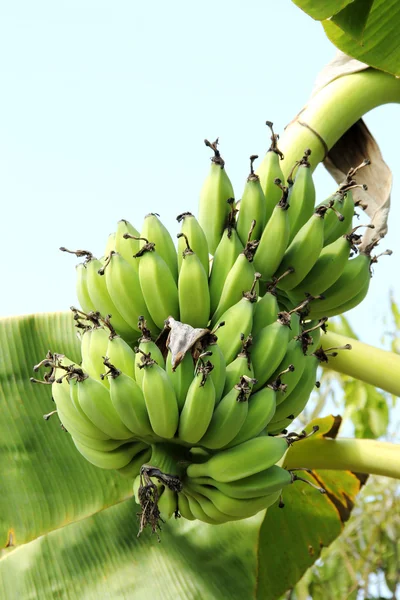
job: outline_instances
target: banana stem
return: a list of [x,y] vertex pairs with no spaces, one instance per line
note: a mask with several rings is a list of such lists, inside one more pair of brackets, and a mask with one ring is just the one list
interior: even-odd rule
[[183,476],[184,468],[180,463],[182,462],[182,451],[178,446],[167,443],[157,443],[151,445],[152,451],[151,457],[147,464],[157,468],[162,472],[166,474],[179,476]]
[[348,352],[338,352],[336,356],[330,357],[328,363],[322,363],[323,367],[345,374],[365,382],[400,397],[400,355],[371,346],[354,339],[328,331],[321,340],[323,348],[343,346],[344,345],[350,343],[353,348]]
[[344,470],[367,474],[382,475],[400,480],[400,445],[391,443],[364,439],[340,439],[312,438],[292,444],[285,457],[284,466],[287,470],[302,467],[311,469]]
[[389,74],[369,68],[361,72],[355,73],[340,77],[328,84],[313,96],[304,110],[288,125],[280,139],[279,146],[284,155],[284,159],[280,165],[286,178],[294,163],[301,158],[306,148],[312,149],[312,153],[309,159],[312,170],[324,159],[327,149],[331,148],[353,124],[357,121],[366,113],[378,106],[388,103],[400,103],[400,80]]

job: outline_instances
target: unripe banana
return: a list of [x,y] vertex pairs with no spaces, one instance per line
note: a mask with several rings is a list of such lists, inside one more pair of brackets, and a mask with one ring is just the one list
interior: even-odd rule
[[259,435],[267,426],[274,416],[276,408],[276,393],[272,388],[265,387],[259,391],[250,395],[248,402],[248,412],[245,420],[237,435],[231,441],[227,446],[230,447],[238,445]]
[[122,256],[112,251],[100,272],[105,276],[108,291],[113,302],[124,319],[135,332],[139,335],[138,325],[137,325],[139,317],[142,316],[147,320],[149,328],[156,331],[157,327],[152,320],[142,293],[138,273]]
[[260,273],[262,281],[269,281],[275,273],[281,261],[287,247],[290,231],[289,224],[288,211],[289,205],[287,200],[288,192],[287,188],[282,185],[279,179],[275,180],[282,191],[282,197],[275,207],[269,220],[265,227],[258,245],[254,260],[255,269]]
[[232,498],[241,499],[255,498],[268,495],[279,491],[283,488],[292,483],[292,477],[290,472],[276,465],[248,477],[227,483],[220,482],[209,477],[189,478],[187,482],[192,483],[215,487],[227,496]]
[[178,289],[170,269],[167,264],[155,250],[154,243],[145,241],[147,242],[136,256],[140,257],[139,268],[138,272],[139,276],[140,286],[149,312],[153,321],[160,330],[164,327],[164,320],[171,316],[179,320],[179,310]]
[[118,470],[119,474],[130,479],[134,478],[138,475],[143,464],[145,464],[149,461],[152,452],[150,447],[136,454],[127,465]]
[[244,248],[236,231],[234,202],[232,198],[231,207],[231,211],[229,215],[228,226],[224,231],[220,242],[215,252],[212,263],[209,283],[210,295],[210,304],[211,314],[214,314],[220,300],[221,294],[227,277],[237,258]]
[[253,322],[252,331],[252,336],[255,337],[261,330],[263,328],[275,322],[280,311],[275,290],[271,289],[266,292],[262,297],[259,296],[254,306]]
[[178,508],[179,512],[183,518],[184,518],[191,521],[196,519],[196,518],[191,511],[190,508],[187,496],[182,492],[178,494]]
[[205,140],[205,144],[214,151],[210,172],[203,185],[200,196],[199,211],[199,222],[207,238],[209,253],[214,254],[222,236],[230,210],[227,200],[234,197],[234,193],[232,185],[226,173],[224,166],[225,164],[217,148],[218,142],[218,138],[213,144]]
[[306,356],[305,356],[301,339],[300,340],[295,338],[289,341],[286,353],[275,373],[272,375],[271,380],[276,379],[282,371],[286,370],[291,365],[295,368],[286,373],[284,377],[284,387],[276,392],[276,405],[279,406],[285,399],[296,387],[302,376],[306,362]]
[[278,367],[285,356],[291,335],[290,328],[290,316],[286,317],[288,313],[279,313],[280,315],[275,323],[263,328],[253,340],[252,357],[252,361],[255,379],[257,379],[257,383],[254,387],[254,391],[260,389],[271,377]]
[[109,388],[109,382],[103,379],[101,376],[104,371],[103,357],[105,356],[108,348],[110,332],[103,327],[93,327],[90,329],[83,332],[81,350],[82,354],[82,369],[92,378],[100,382],[107,388]]
[[137,349],[135,348],[136,355],[135,364],[135,381],[141,386],[142,384],[144,371],[142,367],[148,355],[163,369],[165,369],[165,362],[161,351],[152,339],[151,332],[147,327],[147,323],[145,319],[139,319],[138,326],[142,334]]
[[114,232],[110,234],[109,234],[106,245],[104,253],[104,257],[108,257],[111,252],[115,251],[116,237],[116,233]]
[[[311,154],[311,150],[307,149],[304,154],[303,158],[296,164],[297,170],[296,176],[294,181],[289,189],[288,201],[291,209],[288,211],[290,228],[289,245],[298,232],[313,214],[315,201],[315,188],[312,176],[312,172],[308,158]],[[288,178],[288,183],[292,180]]]
[[149,358],[144,362],[142,388],[150,421],[152,428],[156,435],[168,439],[173,438],[178,427],[179,414],[178,405],[174,389],[165,371],[153,360]]
[[[199,505],[201,509],[210,521],[210,523],[213,522],[222,524],[233,520],[237,520],[237,518],[228,515],[222,512],[216,507],[214,503],[205,496],[201,494],[194,490],[192,486],[188,483],[184,488],[185,493],[193,500]],[[202,515],[198,510],[199,519]]]
[[[259,157],[253,154],[250,158],[250,174],[248,177],[240,203],[240,210],[237,221],[237,230],[239,237],[244,245],[248,240],[249,229],[251,231],[251,235],[250,239],[255,240],[259,240],[263,231],[266,221],[266,203],[264,193],[261,187],[259,177],[254,172],[253,166],[254,160]],[[252,227],[253,220],[257,223]]]
[[106,352],[102,355],[107,357],[112,364],[132,379],[135,379],[135,366],[136,356],[137,356],[130,346],[119,336],[114,336],[110,335],[108,341]]
[[218,305],[211,319],[211,324],[213,327],[221,320],[221,316],[232,306],[241,300],[245,292],[251,288],[251,293],[258,293],[258,283],[259,275],[255,278],[256,275],[253,263],[253,258],[258,242],[250,241],[252,229],[255,223],[253,220],[253,224],[248,233],[248,238],[247,243],[242,253],[240,253],[233,266],[229,272],[226,278]]
[[187,499],[189,506],[190,512],[194,515],[195,519],[205,522],[205,523],[215,525],[220,523],[212,518],[205,512],[200,504],[188,490],[185,490],[185,495]]
[[207,461],[202,463],[191,463],[187,468],[187,476],[193,478],[206,476],[222,482],[227,482],[236,481],[254,474],[269,468],[276,464],[283,456],[288,448],[288,443],[285,438],[264,436],[254,438],[234,447],[218,452]]
[[[199,259],[208,277],[210,269],[210,263],[207,239],[204,232],[199,223],[192,213],[186,212],[178,215],[177,220],[181,224],[181,233],[185,234],[190,241],[190,244],[192,249]],[[186,246],[184,236],[178,239],[178,251],[177,255],[178,261],[178,270],[180,271],[182,265],[183,257],[182,255]]]
[[226,363],[224,355],[220,347],[219,347],[217,338],[215,336],[215,341],[211,340],[209,344],[203,352],[207,354],[209,362],[213,365],[213,369],[210,373],[210,376],[213,382],[215,391],[215,402],[217,405],[222,396],[226,377]]
[[246,418],[248,410],[248,397],[251,391],[251,386],[254,381],[246,377],[242,377],[239,381],[228,394],[223,397],[215,410],[206,433],[199,441],[199,445],[213,449],[221,448],[229,443],[238,433]]
[[171,353],[169,350],[167,357],[165,369],[175,391],[180,412],[184,405],[188,390],[193,380],[194,374],[194,368],[193,359],[191,353],[187,352],[184,357],[174,371],[172,368],[171,357]]
[[328,220],[324,225],[324,246],[331,244],[337,239],[351,230],[355,206],[353,196],[351,190],[344,189],[343,191],[338,191],[334,196],[333,208],[341,214],[343,218],[340,221],[332,210],[327,216]]
[[[115,251],[119,254],[134,268],[137,273],[138,269],[138,261],[134,256],[140,249],[140,239],[139,241],[140,234],[133,225],[132,225],[126,220],[123,219],[118,222],[116,234],[115,247]],[[129,238],[124,238],[125,234],[129,234]]]
[[267,121],[266,124],[271,130],[271,145],[256,173],[259,175],[261,187],[264,193],[266,205],[265,223],[267,223],[271,217],[273,211],[281,197],[281,192],[274,183],[277,178],[284,183],[285,179],[280,164],[280,160],[283,159],[283,155],[277,147],[277,142],[280,135],[274,134],[272,122]]
[[370,283],[370,278],[362,286],[357,294],[343,303],[329,309],[325,309],[321,312],[314,312],[317,318],[327,317],[331,317],[339,315],[344,313],[359,305],[363,301],[366,296],[368,292]]
[[317,370],[319,363],[318,359],[314,356],[306,356],[306,363],[301,378],[296,386],[283,400],[277,408],[273,417],[267,427],[267,432],[270,432],[270,427],[275,430],[275,424],[290,417],[292,420],[298,416],[303,411],[314,388],[316,381]]
[[87,278],[87,271],[85,263],[81,263],[76,266],[76,273],[77,277],[76,282],[76,292],[80,306],[85,313],[88,313],[96,310],[94,305],[91,299],[88,291]]
[[137,441],[132,433],[130,440],[97,439],[86,435],[75,429],[71,423],[61,410],[58,413],[63,426],[67,429],[68,433],[78,442],[91,449],[102,452],[108,452],[116,449],[130,441]]
[[[143,238],[143,241],[150,240],[155,244],[157,253],[165,262],[167,264],[175,282],[178,280],[178,265],[177,254],[174,242],[170,234],[155,213],[150,213],[145,217],[140,237]],[[142,242],[141,247],[145,246]]]
[[224,356],[227,365],[232,362],[239,351],[241,344],[241,340],[240,333],[246,337],[250,334],[252,327],[254,306],[257,296],[253,291],[254,283],[252,289],[244,295],[242,299],[227,310],[221,317],[220,322],[224,322],[224,326],[218,330],[218,345]]
[[102,315],[111,315],[112,319],[112,323],[116,331],[127,341],[133,341],[137,336],[137,331],[131,328],[129,324],[122,317],[111,298],[108,290],[105,278],[99,274],[104,265],[101,261],[94,258],[87,263],[87,279],[88,291],[93,304]]
[[90,448],[79,442],[73,438],[75,446],[85,459],[97,467],[105,469],[120,469],[129,464],[133,457],[146,448],[148,447],[144,442],[132,442],[125,444],[114,450],[108,452],[104,452]]
[[160,518],[165,522],[175,515],[178,509],[178,502],[177,493],[168,488],[169,487],[164,486],[161,491],[160,496],[158,500],[158,508],[160,512]]
[[108,375],[110,380],[110,395],[111,401],[123,424],[133,433],[139,437],[152,436],[153,430],[149,418],[143,393],[136,381],[116,368],[109,360],[105,359],[104,364],[109,369],[106,375]]
[[319,256],[323,247],[324,231],[323,225],[325,213],[329,207],[323,205],[315,211],[311,217],[298,232],[287,249],[277,271],[278,277],[284,273],[291,267],[295,270],[283,278],[276,284],[278,288],[285,291],[291,290],[301,282],[313,267]]
[[281,489],[269,495],[254,498],[238,499],[229,497],[218,489],[207,486],[195,484],[187,485],[187,490],[196,492],[203,495],[211,501],[219,511],[232,517],[245,518],[252,516],[274,504],[279,498],[281,493]]
[[96,380],[90,377],[86,377],[85,379],[77,380],[78,396],[79,403],[83,411],[91,422],[112,439],[128,439],[132,437],[132,433],[122,422],[111,401],[109,390]]
[[254,372],[251,361],[250,355],[250,351],[252,343],[252,336],[250,335],[246,338],[241,334],[241,338],[242,348],[235,360],[228,365],[226,369],[226,378],[223,393],[224,395],[228,394],[239,380],[242,375],[245,375],[251,379],[254,379]]
[[196,374],[188,390],[186,398],[179,420],[178,438],[187,443],[195,444],[204,436],[210,424],[213,415],[215,404],[215,390],[213,382],[209,375],[213,367],[210,362],[205,362],[200,359]]
[[183,262],[179,273],[178,288],[180,318],[182,322],[190,325],[194,328],[202,328],[206,327],[209,320],[210,312],[210,299],[208,283],[208,276],[202,265],[200,260],[190,247],[188,238],[183,233],[179,233],[178,238],[185,237],[186,241],[186,247],[183,253]]

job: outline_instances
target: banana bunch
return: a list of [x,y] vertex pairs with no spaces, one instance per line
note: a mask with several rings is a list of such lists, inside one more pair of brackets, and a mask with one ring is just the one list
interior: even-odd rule
[[126,220],[119,221],[99,260],[89,250],[63,250],[84,259],[77,267],[76,290],[81,309],[72,309],[81,344],[81,363],[74,364],[62,354],[50,354],[34,368],[48,367],[42,382],[51,386],[57,414],[79,452],[95,466],[115,470],[135,479],[134,493],[142,508],[141,528],[149,523],[156,532],[159,522],[178,515],[215,524],[251,516],[276,502],[285,486],[300,478],[280,467],[288,445],[300,437],[285,431],[305,407],[316,384],[318,364],[330,356],[320,348],[321,331],[325,330],[327,318],[355,307],[365,297],[370,283],[373,245],[358,253],[361,237],[353,225],[355,176],[369,161],[351,169],[342,185],[330,198],[316,205],[309,150],[296,162],[286,181],[279,164],[282,157],[271,122],[267,122],[272,134],[270,148],[257,174],[253,168],[257,155],[250,156],[250,171],[239,203],[236,199],[217,142],[204,141],[212,151],[211,166],[201,191],[198,218],[186,211],[177,217],[180,228],[175,242],[156,213],[147,214],[140,231]]

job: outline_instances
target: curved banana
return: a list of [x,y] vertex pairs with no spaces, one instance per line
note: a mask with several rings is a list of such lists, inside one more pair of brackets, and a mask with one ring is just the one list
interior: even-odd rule
[[178,500],[177,493],[173,491],[169,488],[163,485],[158,502],[158,508],[160,512],[160,516],[161,520],[165,522],[175,515],[178,509]]
[[[139,240],[140,234],[133,225],[126,220],[123,219],[118,222],[117,227],[115,245],[115,251],[120,255],[134,268],[137,273],[138,270],[138,262],[134,255],[140,250],[140,242]],[[127,233],[129,237],[124,237]]]
[[[208,277],[210,269],[210,263],[207,239],[204,232],[199,223],[192,213],[186,212],[178,215],[177,220],[181,225],[181,233],[185,234],[190,241],[191,247],[199,259]],[[183,257],[182,255],[185,249],[185,237],[178,238],[178,252],[177,256],[178,260],[178,271],[180,271],[182,265]]]
[[117,470],[123,476],[131,479],[137,476],[139,473],[142,465],[146,464],[150,459],[152,452],[150,446],[135,455],[127,465]]
[[226,173],[224,160],[222,158],[217,147],[218,143],[218,138],[213,144],[205,139],[205,144],[213,150],[214,156],[211,160],[211,169],[203,185],[200,196],[199,209],[199,222],[207,238],[209,253],[214,254],[222,236],[230,210],[227,200],[234,197],[234,193],[232,185]]
[[220,300],[221,295],[227,276],[239,255],[244,249],[236,230],[234,201],[232,198],[231,209],[229,216],[228,225],[224,231],[221,240],[216,248],[212,263],[209,281],[210,299],[210,311],[213,315]]
[[248,402],[248,412],[245,420],[237,435],[231,440],[227,447],[235,446],[240,444],[259,435],[267,426],[274,416],[276,408],[276,392],[270,388],[266,387],[250,395]]
[[[254,160],[259,157],[253,154],[250,158],[250,172],[240,202],[240,209],[237,221],[237,230],[239,237],[243,244],[247,243],[249,230],[251,230],[251,239],[255,240],[259,240],[263,231],[266,221],[266,203],[264,193],[260,184],[260,179],[254,172],[253,166]],[[253,220],[256,220],[256,225],[252,227]]]
[[280,180],[276,179],[275,181],[282,191],[282,196],[280,200],[273,210],[272,214],[265,227],[258,245],[254,258],[255,269],[261,274],[261,281],[269,281],[275,273],[280,264],[288,244],[290,230],[288,212],[289,205],[287,200],[288,196],[288,189],[282,185]]
[[250,357],[250,350],[252,343],[252,337],[250,334],[246,339],[242,333],[240,335],[242,347],[236,358],[226,368],[226,377],[223,395],[228,394],[239,380],[242,375],[245,375],[251,379],[254,379],[254,372]]
[[171,353],[169,350],[167,357],[165,369],[175,391],[180,412],[184,405],[187,394],[194,377],[194,368],[193,359],[191,353],[187,352],[184,357],[174,371],[172,368],[171,357]]
[[151,425],[155,434],[161,437],[169,439],[173,437],[178,428],[179,414],[178,405],[174,389],[165,371],[152,359],[146,359],[143,369],[143,375],[142,388]]
[[105,352],[101,356],[106,356],[113,365],[131,378],[135,380],[135,366],[136,356],[137,356],[130,346],[119,336],[115,335],[110,335],[108,339],[108,344]]
[[135,362],[135,380],[141,387],[143,379],[143,365],[146,361],[146,357],[150,357],[152,359],[163,369],[165,369],[165,363],[164,358],[160,350],[152,338],[150,330],[147,327],[147,323],[145,319],[139,319],[138,326],[142,334],[141,338],[139,340],[139,344],[137,348],[135,348],[136,355]]
[[187,468],[187,476],[193,478],[206,476],[222,482],[228,482],[235,481],[265,470],[274,465],[281,459],[288,449],[288,443],[285,438],[264,436],[251,439],[237,446],[218,452],[205,462],[201,463],[191,463]]
[[105,469],[120,469],[128,465],[134,456],[147,447],[146,443],[140,442],[132,442],[125,444],[114,450],[108,452],[104,452],[90,448],[79,442],[73,438],[75,446],[85,459],[97,467]]
[[276,402],[277,408],[296,387],[302,376],[306,362],[306,356],[303,349],[302,340],[294,338],[288,343],[286,354],[275,372],[270,379],[273,380],[277,378],[281,372],[288,369],[289,365],[293,365],[294,369],[287,372],[284,376],[284,389],[279,389],[276,393]]
[[261,330],[263,328],[273,323],[277,320],[280,310],[277,298],[276,292],[273,288],[267,291],[262,297],[258,297],[257,301],[254,306],[253,322],[252,331],[252,336],[255,337]]
[[281,197],[281,193],[274,182],[278,179],[283,182],[285,181],[284,175],[280,166],[280,162],[283,158],[283,155],[277,147],[277,143],[279,136],[273,132],[273,123],[268,121],[265,123],[271,130],[271,145],[264,158],[257,172],[259,176],[261,187],[264,193],[266,205],[265,223],[268,223],[274,209]]
[[290,325],[291,320],[286,317],[287,313],[280,313],[278,319],[274,323],[263,328],[253,340],[252,355],[252,361],[254,372],[254,376],[257,382],[254,387],[254,391],[260,390],[271,377],[281,363],[286,353],[289,342],[291,336]]
[[87,269],[85,263],[81,263],[76,266],[76,273],[77,277],[76,282],[76,292],[79,303],[82,309],[86,313],[96,310],[94,305],[90,297],[88,289],[87,278]]
[[184,491],[188,497],[196,502],[196,506],[199,517],[204,515],[198,511],[197,504],[210,521],[205,521],[212,523],[225,523],[233,520],[237,520],[237,518],[225,514],[219,510],[211,500],[205,496],[194,489],[189,482],[184,487]]
[[315,197],[315,188],[312,176],[311,166],[308,159],[312,150],[306,149],[302,158],[296,165],[297,169],[296,175],[293,183],[289,188],[289,193],[288,200],[290,208],[288,212],[290,228],[289,245],[298,232],[305,224],[312,215],[314,211]]
[[[327,214],[327,218],[324,224],[324,246],[331,244],[337,239],[351,230],[355,207],[353,196],[351,190],[343,190],[339,189],[334,196],[333,209],[336,209]],[[342,219],[338,219],[335,210],[342,216]]]
[[[140,236],[142,241],[151,240],[155,245],[157,253],[165,262],[167,264],[175,282],[178,280],[178,264],[177,253],[174,242],[170,234],[166,228],[155,213],[150,213],[145,217]],[[145,244],[141,244],[142,248]]]
[[103,379],[101,376],[104,370],[103,358],[106,354],[108,346],[110,332],[103,327],[95,327],[85,330],[82,336],[82,343],[81,347],[82,357],[82,369],[92,378],[102,383],[105,387],[109,388],[109,382]]
[[199,441],[199,445],[213,449],[221,448],[229,443],[238,433],[246,418],[248,410],[248,397],[251,391],[251,385],[254,380],[250,380],[246,377],[241,377],[240,381],[224,396],[216,407],[205,435]]
[[209,362],[214,366],[210,374],[210,376],[213,382],[215,391],[215,403],[218,404],[222,396],[226,377],[226,363],[224,355],[218,344],[218,340],[215,335],[215,341],[211,340],[208,346],[207,345],[203,353],[207,354]]
[[186,519],[191,521],[196,519],[196,518],[191,511],[187,497],[184,493],[185,492],[182,492],[178,493],[178,510],[181,516]]
[[208,276],[202,265],[200,260],[189,245],[189,241],[185,233],[179,233],[178,238],[184,237],[186,241],[186,247],[183,253],[183,261],[179,272],[178,285],[179,309],[181,322],[191,325],[194,328],[202,328],[206,327],[210,316],[210,297],[208,283]]
[[213,415],[215,404],[215,390],[213,382],[209,375],[213,367],[211,363],[201,361],[201,365],[198,365],[196,374],[188,390],[184,405],[179,418],[178,438],[187,443],[196,444],[205,434],[210,424]]

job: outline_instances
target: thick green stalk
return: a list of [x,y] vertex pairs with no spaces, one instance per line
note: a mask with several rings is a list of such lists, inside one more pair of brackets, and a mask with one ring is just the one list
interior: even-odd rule
[[285,157],[281,164],[283,171],[286,177],[295,162],[300,159],[306,148],[310,148],[312,152],[310,159],[312,170],[324,159],[326,150],[318,135],[324,140],[329,150],[352,125],[373,108],[388,103],[400,103],[400,80],[389,74],[369,68],[363,71],[340,77],[328,84],[312,97],[306,107],[286,128],[279,141],[279,146]]
[[334,370],[365,382],[400,397],[400,355],[388,351],[382,350],[345,336],[328,331],[321,339],[322,345],[324,349],[343,346],[350,343],[353,348],[349,351],[338,351],[337,357],[329,357],[328,363],[322,363],[323,367]]
[[400,444],[361,439],[345,439],[311,438],[294,443],[286,455],[284,465],[286,469],[293,469],[301,467],[312,469],[341,470],[348,470],[358,473],[381,475],[400,479]]

